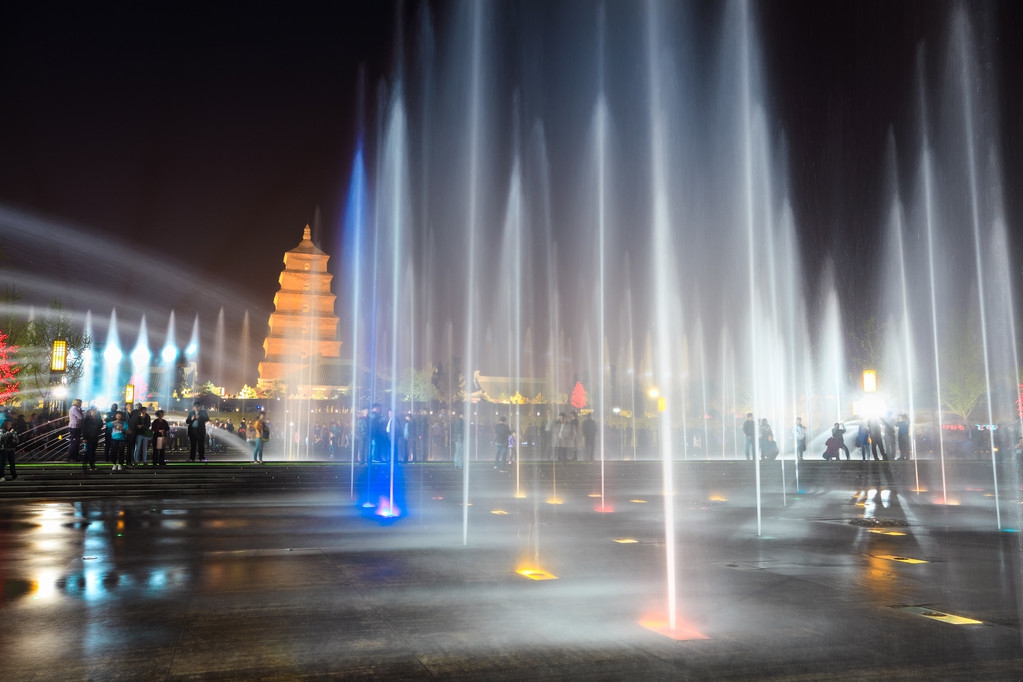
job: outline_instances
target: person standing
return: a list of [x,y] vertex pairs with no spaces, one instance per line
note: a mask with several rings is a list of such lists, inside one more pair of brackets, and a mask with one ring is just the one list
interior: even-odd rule
[[[872,455],[874,460],[888,460],[888,456],[883,441],[883,419],[876,417],[869,421],[870,438]],[[880,450],[881,458],[878,457],[878,450]]]
[[152,439],[151,418],[148,414],[146,405],[142,404],[139,408],[139,415],[136,420],[135,431],[135,442],[132,460],[135,465],[147,466],[148,461],[148,453],[149,445]]
[[13,419],[5,419],[0,426],[0,480],[6,480],[4,477],[4,471],[7,463],[9,462],[11,471],[12,480],[17,479],[17,475],[15,465],[15,454],[17,446],[19,442],[19,434],[15,431]]
[[126,403],[124,419],[126,426],[126,450],[125,454],[126,464],[130,466],[134,464],[134,455],[138,421],[141,414],[139,407],[139,403]]
[[263,439],[265,423],[264,416],[260,414],[255,422],[251,423],[246,431],[253,449],[253,464],[263,464]]
[[82,428],[82,435],[85,445],[85,453],[82,461],[83,465],[83,472],[96,469],[96,453],[100,436],[103,429],[103,423],[102,418],[97,408],[91,407],[85,415]]
[[206,430],[206,425],[209,420],[209,415],[200,402],[196,401],[193,405],[192,410],[186,418],[187,427],[190,446],[189,457],[189,462],[195,462],[197,454],[200,460],[205,461],[206,456],[205,452],[207,435]]
[[797,417],[795,426],[793,428],[793,436],[795,444],[796,456],[798,460],[803,460],[806,449],[806,431],[801,419],[802,418]]
[[380,403],[374,403],[371,410],[370,433],[371,443],[370,454],[372,462],[381,463],[390,461],[390,442],[387,429],[388,423],[382,412],[382,407]]
[[354,459],[357,464],[367,464],[370,441],[370,421],[368,408],[362,408],[356,420],[353,441],[354,455]]
[[495,468],[502,468],[507,463],[508,453],[508,444],[511,433],[510,429],[506,422],[506,418],[502,416],[494,427],[495,431],[495,442],[496,446],[495,461]]
[[866,422],[865,421],[861,421],[858,426],[856,440],[856,444],[860,451],[863,462],[868,459],[868,453],[870,446],[870,431]]
[[593,461],[595,458],[595,451],[597,436],[597,424],[590,413],[584,420],[581,427],[584,444],[585,456],[588,461]]
[[122,470],[126,464],[126,459],[127,430],[124,420],[124,413],[118,410],[115,414],[114,419],[107,423],[106,427],[111,439],[111,455],[113,463],[113,470],[118,471]]
[[164,410],[156,410],[156,419],[152,421],[151,427],[154,447],[154,466],[166,466],[166,450],[169,439],[170,431],[170,425],[164,418]]
[[896,423],[897,433],[897,440],[899,456],[898,459],[903,460],[909,460],[911,457],[911,453],[909,431],[910,422],[907,414],[903,413],[898,418]]
[[[109,430],[104,430],[104,438],[105,458],[108,463],[112,462],[111,443],[111,435]],[[118,403],[113,403],[110,409],[103,418],[104,425],[113,421],[118,410]]]
[[565,418],[564,413],[559,413],[557,420],[553,423],[551,441],[553,456],[553,461],[558,462],[564,461],[564,451],[562,445],[562,440]]
[[547,409],[544,424],[540,433],[540,446],[542,459],[554,459],[552,446],[555,423],[550,409]]
[[459,469],[463,468],[464,450],[464,434],[465,422],[462,413],[457,413],[451,423],[451,441],[454,449],[453,458],[455,467]]
[[742,431],[745,437],[745,461],[753,461],[754,457],[754,440],[756,427],[752,412],[746,414],[746,419],[743,423],[742,427]]
[[79,449],[81,442],[82,427],[85,415],[82,409],[82,400],[79,398],[75,398],[69,410],[69,439],[67,455],[68,461],[79,461]]

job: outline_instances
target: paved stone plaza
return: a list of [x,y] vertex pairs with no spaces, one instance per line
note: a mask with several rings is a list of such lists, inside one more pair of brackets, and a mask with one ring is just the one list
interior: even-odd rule
[[[1021,533],[997,531],[990,483],[956,481],[954,505],[935,505],[934,492],[916,493],[904,483],[914,475],[856,463],[803,465],[803,493],[782,489],[775,467],[763,477],[762,535],[758,536],[752,467],[741,463],[679,467],[677,503],[677,623],[673,634],[646,627],[666,616],[666,567],[660,469],[656,463],[620,463],[608,467],[601,514],[599,464],[533,465],[503,474],[483,465],[475,467],[469,508],[462,507],[461,475],[448,464],[411,466],[404,477],[406,510],[396,522],[374,521],[350,501],[348,488],[294,487],[294,492],[217,494],[71,500],[6,499],[0,513],[0,623],[5,634],[0,673],[5,680],[294,679],[1018,679],[1023,677],[1023,646],[1020,634]],[[1018,502],[1002,499],[1004,528],[1019,522]],[[558,579],[534,581],[515,573],[518,568],[542,569]],[[321,477],[343,481],[337,467],[321,467]],[[871,473],[885,473],[880,486],[872,490]],[[856,526],[866,517],[888,526]],[[980,621],[957,626],[955,616]]]

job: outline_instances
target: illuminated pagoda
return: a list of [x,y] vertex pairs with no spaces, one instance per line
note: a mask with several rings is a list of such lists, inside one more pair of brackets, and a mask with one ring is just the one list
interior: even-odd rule
[[338,333],[338,318],[334,309],[336,297],[331,291],[332,276],[327,267],[329,256],[313,243],[309,225],[304,228],[303,239],[297,247],[285,253],[283,260],[285,267],[279,278],[280,288],[274,298],[274,312],[270,315],[268,334],[263,344],[265,358],[258,366],[258,390],[263,391],[283,391],[289,397],[327,399],[344,392],[351,383],[351,364],[340,359],[341,342]]

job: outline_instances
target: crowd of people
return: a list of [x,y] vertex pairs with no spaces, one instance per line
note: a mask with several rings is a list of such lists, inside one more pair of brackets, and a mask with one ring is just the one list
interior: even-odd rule
[[[147,405],[140,402],[128,403],[122,408],[115,402],[105,413],[95,406],[83,407],[82,399],[74,399],[69,407],[66,423],[66,460],[81,463],[84,473],[96,471],[101,442],[105,459],[115,472],[131,467],[166,466],[168,452],[187,450],[189,462],[206,461],[207,451],[221,452],[228,442],[244,442],[252,454],[252,463],[263,463],[263,443],[269,438],[270,426],[264,414],[260,414],[247,425],[242,421],[236,433],[231,420],[213,420],[200,402],[195,403],[183,422],[169,423],[162,408],[151,414]],[[32,414],[30,420],[9,410],[0,412],[0,457],[5,465],[10,463],[12,478],[16,478],[15,454],[32,444],[35,450],[46,450],[56,441],[65,436],[63,418],[48,413]]]

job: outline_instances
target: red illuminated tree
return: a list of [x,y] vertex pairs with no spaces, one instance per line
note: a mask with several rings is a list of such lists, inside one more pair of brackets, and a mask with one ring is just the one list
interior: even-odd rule
[[0,331],[0,404],[5,404],[18,394],[19,388],[19,382],[14,379],[21,368],[10,357],[18,351],[18,346],[8,345],[6,333]]
[[573,389],[570,400],[570,404],[576,409],[581,409],[587,406],[587,395],[581,382],[577,381]]

